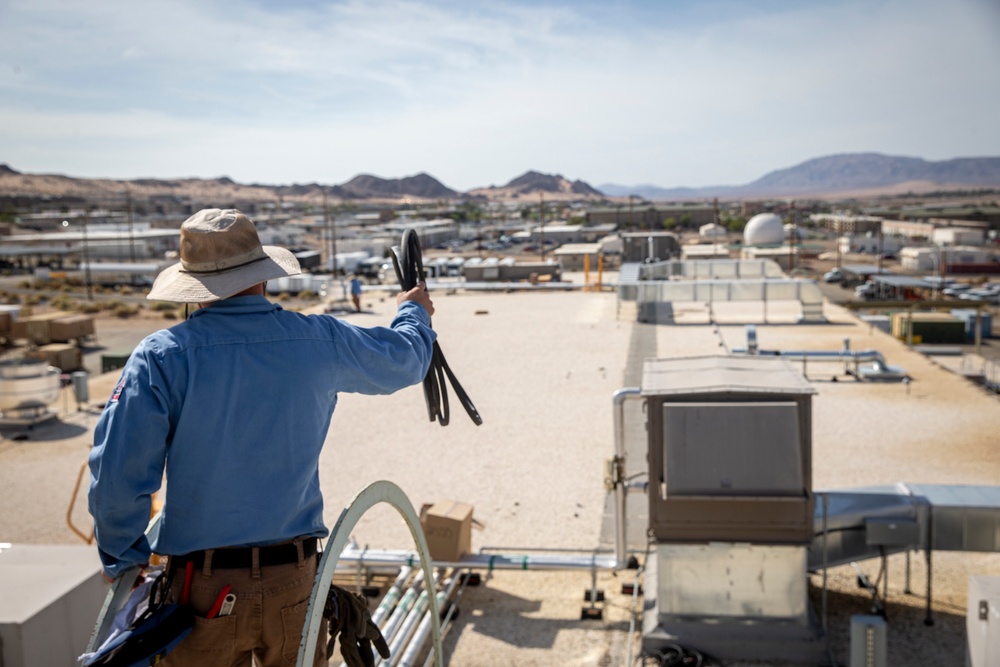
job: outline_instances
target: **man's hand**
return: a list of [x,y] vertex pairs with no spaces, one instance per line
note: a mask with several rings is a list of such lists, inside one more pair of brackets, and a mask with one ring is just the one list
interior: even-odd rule
[[412,289],[408,291],[400,293],[397,297],[397,307],[406,301],[412,301],[417,303],[423,307],[431,317],[434,313],[434,307],[426,288],[426,283],[422,280]]

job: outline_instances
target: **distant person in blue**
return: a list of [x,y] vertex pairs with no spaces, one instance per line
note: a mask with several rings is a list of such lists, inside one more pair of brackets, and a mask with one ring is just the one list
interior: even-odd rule
[[[269,667],[294,663],[317,568],[317,539],[327,536],[317,464],[340,392],[387,394],[420,382],[429,368],[435,334],[429,326],[434,307],[423,284],[397,296],[398,312],[389,327],[361,328],[327,315],[306,315],[285,310],[265,298],[266,280],[301,273],[295,257],[286,249],[262,245],[252,221],[237,210],[206,209],[190,217],[181,227],[180,262],[159,273],[148,299],[202,305],[188,320],[146,337],[132,353],[96,427],[90,465],[89,507],[95,522],[96,539],[106,578],[114,578],[132,566],[148,564],[151,552],[168,556],[168,569],[174,572],[169,599],[179,601],[188,568],[192,573],[188,602],[197,617],[194,630],[159,664],[163,667],[254,664]],[[152,497],[166,473],[166,493],[158,537],[151,545],[143,534],[150,517]],[[210,611],[228,585],[236,600],[231,612],[215,615]],[[327,665],[324,642],[320,642],[316,664]]]
[[361,306],[362,284],[357,274],[352,274],[350,282],[350,290],[352,301],[357,312],[361,312]]

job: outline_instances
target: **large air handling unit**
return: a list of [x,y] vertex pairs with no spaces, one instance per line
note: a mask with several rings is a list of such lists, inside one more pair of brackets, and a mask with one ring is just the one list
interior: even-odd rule
[[808,601],[806,567],[813,531],[815,501],[811,480],[811,400],[815,390],[782,359],[703,357],[698,358],[647,360],[643,369],[641,393],[646,402],[649,476],[649,531],[655,543],[647,564],[647,599],[643,644],[649,650],[673,643],[706,650],[719,657],[770,658],[776,655],[818,662],[826,646]]
[[[647,359],[642,363],[641,386],[624,388],[615,393],[615,456],[609,463],[606,485],[614,491],[615,563],[623,563],[642,535],[648,542],[642,639],[642,655],[665,655],[680,645],[722,659],[766,660],[822,665],[830,659],[826,575],[827,568],[878,558],[885,573],[889,554],[906,554],[906,586],[909,591],[911,551],[923,551],[926,562],[926,625],[932,625],[932,553],[939,551],[1000,552],[1000,486],[984,486],[898,483],[881,486],[814,491],[812,484],[812,401],[816,391],[788,360],[780,356],[739,355]],[[874,610],[884,610],[885,594],[859,573],[859,582],[871,592]],[[823,574],[817,610],[809,599],[809,573]],[[629,493],[647,493],[647,508],[636,508],[626,503]],[[645,534],[629,531],[627,522],[645,523]],[[642,410],[626,410],[625,403],[642,400]]]

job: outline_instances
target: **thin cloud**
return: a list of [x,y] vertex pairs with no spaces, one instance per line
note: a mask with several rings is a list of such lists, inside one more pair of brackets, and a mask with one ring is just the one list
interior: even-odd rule
[[0,63],[0,129],[0,153],[16,168],[119,176],[212,174],[259,182],[340,182],[362,171],[393,178],[425,170],[457,190],[504,182],[529,168],[544,168],[593,182],[656,183],[666,186],[748,182],[767,171],[831,152],[874,150],[933,158],[1000,152],[1000,138],[990,111],[1000,104],[1000,48],[992,32],[998,25],[982,0],[963,0],[943,6],[929,0],[778,5],[756,2],[492,4],[391,0],[326,3],[170,2],[84,4],[54,0],[0,5]]

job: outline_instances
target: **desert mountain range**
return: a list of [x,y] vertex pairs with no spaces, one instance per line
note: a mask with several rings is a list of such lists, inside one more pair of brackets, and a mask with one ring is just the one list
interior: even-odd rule
[[464,193],[451,189],[427,173],[390,180],[363,173],[344,183],[331,186],[317,183],[284,185],[240,184],[229,178],[141,179],[123,180],[78,178],[55,174],[26,174],[0,163],[0,200],[49,198],[84,199],[119,198],[126,189],[136,198],[186,197],[201,201],[320,201],[325,195],[331,204],[348,202],[393,203],[421,203],[469,198],[498,201],[522,200],[532,204],[539,195],[548,200],[601,200],[632,195],[652,200],[735,199],[774,197],[816,197],[877,195],[944,191],[1000,189],[1000,157],[960,158],[938,162],[872,153],[853,153],[816,158],[792,167],[773,171],[746,185],[687,188],[667,188],[651,185],[629,186],[605,184],[596,188],[579,179],[571,181],[561,175],[529,171],[501,186],[478,187]]
[[604,184],[598,188],[609,196],[637,195],[650,199],[700,199],[714,197],[733,199],[772,197],[791,197],[870,196],[947,191],[1000,188],[1000,157],[959,158],[941,161],[927,161],[919,158],[892,156],[875,153],[852,153],[815,158],[792,167],[773,171],[748,184],[739,186],[714,186],[694,188],[662,188],[652,185],[632,187]]

